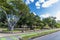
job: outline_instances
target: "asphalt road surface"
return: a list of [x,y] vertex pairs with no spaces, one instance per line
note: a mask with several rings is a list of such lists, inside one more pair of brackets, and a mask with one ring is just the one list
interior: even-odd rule
[[47,35],[40,37],[33,39],[34,40],[60,40],[60,31],[58,32],[57,32]]

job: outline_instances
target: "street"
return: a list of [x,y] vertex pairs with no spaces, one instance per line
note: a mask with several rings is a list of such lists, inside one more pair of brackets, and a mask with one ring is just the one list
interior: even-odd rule
[[33,39],[34,40],[60,40],[60,31],[58,32],[57,32],[47,35],[40,37]]

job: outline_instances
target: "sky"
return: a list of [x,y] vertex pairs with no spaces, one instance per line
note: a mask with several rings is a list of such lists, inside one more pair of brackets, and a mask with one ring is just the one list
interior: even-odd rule
[[41,18],[45,18],[51,16],[56,17],[56,20],[60,20],[60,0],[24,0],[25,2],[29,7],[31,12],[32,12],[36,15],[40,16]]

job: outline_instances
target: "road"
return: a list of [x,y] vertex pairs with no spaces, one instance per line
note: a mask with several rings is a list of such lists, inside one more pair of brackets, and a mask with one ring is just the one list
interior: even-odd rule
[[47,35],[40,37],[33,39],[34,40],[60,40],[60,31],[58,32],[57,32]]

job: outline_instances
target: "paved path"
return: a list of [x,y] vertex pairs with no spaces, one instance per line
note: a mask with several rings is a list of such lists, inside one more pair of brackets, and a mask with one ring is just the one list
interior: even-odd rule
[[33,39],[34,40],[60,40],[60,31],[58,32],[57,32],[47,35],[40,37]]

